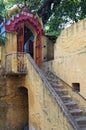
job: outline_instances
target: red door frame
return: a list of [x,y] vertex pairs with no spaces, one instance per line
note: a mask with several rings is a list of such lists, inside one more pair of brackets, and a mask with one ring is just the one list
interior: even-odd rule
[[[34,36],[36,36],[36,39],[34,43],[34,50],[35,54],[34,55],[34,59],[37,65],[40,67],[42,66],[42,42],[43,30],[40,24],[37,19],[36,19],[32,13],[28,13],[24,12],[21,14],[20,13],[18,17],[16,17],[15,15],[14,20],[10,20],[10,24],[5,24],[6,31],[12,32],[16,32],[16,31],[20,25],[24,24],[23,25],[23,26],[26,25],[30,30],[31,28],[31,32],[32,31]],[[25,43],[23,41],[22,46],[25,46],[23,44]],[[25,39],[20,38],[23,40]]]
[[17,29],[17,52],[24,52],[24,24],[22,22],[19,27]]

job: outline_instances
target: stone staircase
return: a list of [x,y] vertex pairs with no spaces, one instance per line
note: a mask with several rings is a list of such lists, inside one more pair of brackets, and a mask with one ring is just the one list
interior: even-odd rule
[[[59,78],[49,71],[45,73],[46,79],[48,80],[52,87],[60,98],[66,107],[69,113],[70,113],[74,120],[74,122],[76,122],[80,129],[81,130],[86,130],[86,116],[85,111],[80,108],[80,105],[79,107],[77,100],[76,102],[74,98],[73,100],[73,98],[70,94],[70,93],[66,87],[64,87],[63,83]],[[72,92],[72,89],[71,90]]]

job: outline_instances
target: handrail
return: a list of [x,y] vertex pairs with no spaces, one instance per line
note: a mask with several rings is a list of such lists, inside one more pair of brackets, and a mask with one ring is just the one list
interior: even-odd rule
[[5,56],[7,56],[15,54],[27,54],[24,52],[12,52],[14,53],[10,53]]
[[67,118],[70,123],[74,129],[75,130],[80,130],[80,128],[78,126],[77,122],[75,122],[73,118],[69,112],[68,111],[64,104],[59,97],[55,91],[52,87],[51,85],[45,77],[45,76],[38,66],[36,65],[34,61],[29,54],[27,54],[27,58],[32,65],[35,70],[39,75],[42,81],[45,85],[45,86],[49,91],[53,97],[56,101],[56,102],[59,106],[61,110],[62,110],[64,114]]
[[[67,83],[59,77],[56,75],[55,76],[59,79],[67,86],[71,89],[73,88]],[[80,96],[86,101],[86,98],[78,92],[75,92]]]

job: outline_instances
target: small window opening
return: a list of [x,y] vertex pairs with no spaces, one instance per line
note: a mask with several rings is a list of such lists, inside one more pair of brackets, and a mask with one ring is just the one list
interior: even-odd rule
[[80,92],[80,83],[72,83],[72,87],[75,92]]
[[46,47],[44,44],[44,49]]
[[46,57],[43,58],[46,59]]

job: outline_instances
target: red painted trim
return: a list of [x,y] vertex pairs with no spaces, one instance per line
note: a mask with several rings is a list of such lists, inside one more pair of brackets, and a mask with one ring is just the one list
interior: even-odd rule
[[38,66],[40,67],[42,64],[42,40],[43,30],[41,26],[37,20],[38,19],[35,19],[33,14],[31,13],[22,12],[24,13],[18,15],[20,16],[18,17],[19,16],[15,16],[13,20],[11,18],[10,23],[11,24],[6,25],[8,24],[5,24],[5,28],[7,32],[15,32],[16,34],[16,30],[20,25],[22,23],[26,24],[32,31],[34,34],[35,32],[37,37],[36,38],[35,51],[35,55],[34,59]]

